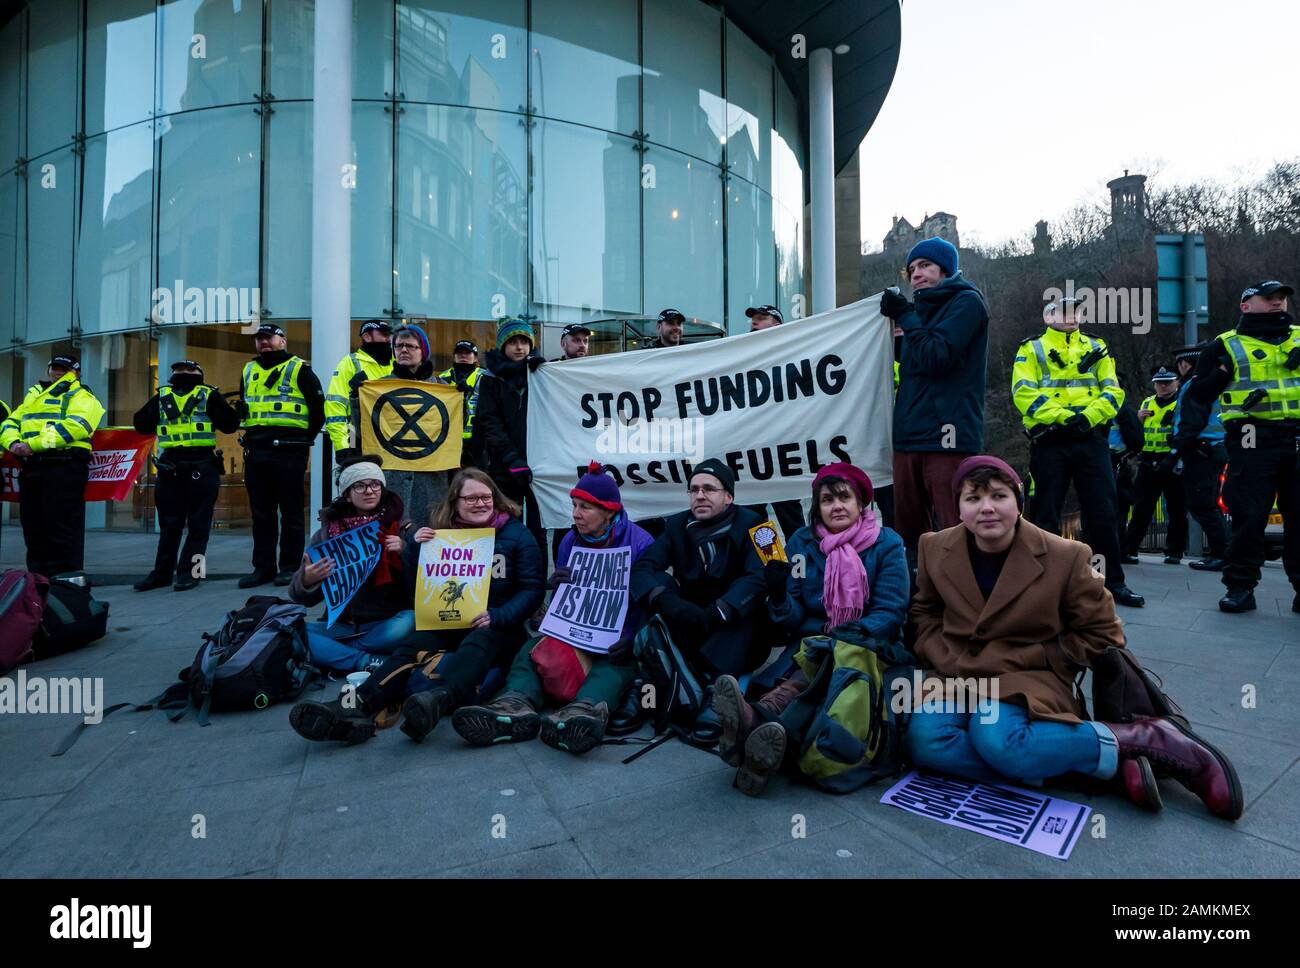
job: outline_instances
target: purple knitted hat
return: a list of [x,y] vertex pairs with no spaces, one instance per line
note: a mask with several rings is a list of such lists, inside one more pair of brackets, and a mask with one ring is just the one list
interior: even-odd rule
[[614,479],[606,473],[600,463],[593,461],[589,465],[586,472],[570,492],[570,496],[599,506],[611,511],[622,511],[620,491]]
[[1024,488],[1021,479],[1015,470],[1003,460],[991,455],[974,455],[963,460],[959,465],[952,480],[952,490],[955,501],[960,501],[964,479],[978,469],[987,467],[995,469],[1014,483],[1017,500],[1020,507],[1024,507]]

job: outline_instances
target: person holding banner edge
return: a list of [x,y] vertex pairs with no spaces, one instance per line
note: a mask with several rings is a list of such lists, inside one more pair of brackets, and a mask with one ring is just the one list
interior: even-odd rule
[[401,720],[401,731],[420,743],[446,715],[472,699],[491,668],[509,666],[526,637],[524,624],[543,600],[545,577],[541,554],[533,538],[519,520],[522,510],[505,496],[489,476],[477,469],[467,467],[456,474],[444,500],[433,514],[429,526],[419,528],[405,546],[404,565],[413,576],[419,567],[419,544],[433,540],[438,529],[495,529],[494,565],[487,608],[468,629],[417,632],[378,666],[355,692],[352,703],[300,701],[290,712],[290,724],[306,740],[360,743],[372,737],[380,726]]
[[84,562],[85,494],[94,433],[106,410],[89,389],[80,383],[80,361],[71,355],[55,355],[47,368],[47,378],[28,389],[22,402],[0,424],[0,445],[22,461],[19,477],[19,512],[26,548],[27,570],[46,576],[81,570]]
[[[176,592],[196,588],[200,580],[195,574],[197,559],[205,555],[224,464],[216,449],[216,432],[231,433],[237,431],[240,417],[216,387],[205,384],[201,365],[188,359],[172,363],[170,380],[133,415],[133,426],[138,433],[157,436],[157,474],[154,498],[159,524],[159,541],[154,567],[146,577],[132,586],[140,592],[171,585]],[[188,524],[188,534],[182,551],[181,538]]]
[[[602,744],[611,709],[616,708],[636,676],[636,667],[632,652],[632,640],[642,621],[637,609],[629,603],[619,640],[605,655],[585,651],[549,636],[536,636],[518,654],[510,669],[504,690],[496,699],[484,705],[461,707],[452,716],[453,729],[474,746],[489,746],[502,741],[527,741],[539,736],[549,746],[580,755]],[[573,577],[568,564],[574,548],[629,548],[633,565],[655,539],[627,518],[616,482],[594,461],[571,492],[574,526],[563,535],[548,587],[555,593]],[[542,717],[538,713],[548,695],[566,704],[560,710]]]
[[[322,620],[306,623],[311,660],[323,668],[345,672],[376,668],[383,658],[407,642],[415,632],[414,596],[415,572],[403,558],[406,547],[403,503],[388,487],[378,456],[367,455],[344,459],[335,473],[339,496],[320,512],[321,527],[312,535],[308,546],[314,546],[375,521],[379,523],[383,553],[362,586],[356,591],[333,626]],[[295,574],[289,588],[290,600],[310,606],[322,603],[324,584],[335,571],[336,562],[327,557],[314,562],[304,553],[302,565]]]

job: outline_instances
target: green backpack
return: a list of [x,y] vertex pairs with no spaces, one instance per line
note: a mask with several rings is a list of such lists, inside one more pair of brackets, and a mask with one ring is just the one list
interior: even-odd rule
[[904,759],[904,738],[909,712],[895,713],[892,707],[893,683],[901,678],[910,680],[915,664],[914,656],[900,643],[853,635],[852,628],[840,627],[835,638],[827,635],[804,637],[794,659],[811,683],[780,719],[800,745],[796,762],[800,772],[817,787],[834,793],[849,793],[879,778],[901,775]]

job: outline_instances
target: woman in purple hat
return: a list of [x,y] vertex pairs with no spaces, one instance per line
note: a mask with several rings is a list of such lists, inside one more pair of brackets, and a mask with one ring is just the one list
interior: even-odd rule
[[[635,606],[629,601],[619,640],[605,653],[584,650],[548,635],[539,636],[520,650],[509,672],[504,691],[489,704],[459,708],[452,718],[453,727],[465,740],[479,747],[501,742],[530,740],[538,736],[549,746],[581,755],[602,743],[611,710],[617,708],[636,674],[631,644],[641,619]],[[556,592],[573,578],[568,564],[574,548],[603,549],[630,547],[629,568],[654,541],[648,533],[628,519],[617,484],[598,462],[592,462],[571,492],[573,526],[560,543],[549,587]],[[548,697],[563,705],[558,711],[543,716],[538,714]]]
[[[837,463],[823,467],[814,477],[809,525],[796,531],[787,545],[788,562],[772,561],[765,567],[770,618],[784,631],[800,639],[845,637],[901,644],[901,631],[906,615],[910,584],[903,541],[895,531],[882,526],[872,506],[874,490],[868,475],[853,464]],[[797,672],[753,704],[747,703],[736,677],[722,675],[714,685],[714,708],[724,728],[718,751],[726,763],[739,767],[735,785],[751,797],[762,793],[771,774],[779,768],[792,741],[780,716],[811,682],[802,670]]]

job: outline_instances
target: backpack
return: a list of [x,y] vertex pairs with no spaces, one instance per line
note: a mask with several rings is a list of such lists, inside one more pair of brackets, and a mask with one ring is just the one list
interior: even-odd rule
[[640,630],[634,641],[633,650],[642,670],[645,684],[652,687],[654,732],[658,734],[671,730],[689,732],[706,706],[707,692],[703,682],[692,670],[673,641],[666,624],[661,617],[656,615]]
[[9,570],[0,575],[0,675],[5,673],[32,657],[34,638],[39,630],[50,581],[43,576],[23,570]]
[[1162,717],[1174,719],[1187,729],[1190,725],[1182,710],[1163,690],[1163,685],[1155,674],[1141,667],[1129,649],[1113,647],[1107,648],[1093,660],[1091,667],[1092,675],[1093,718],[1101,722],[1130,723],[1137,716]]
[[203,633],[203,641],[191,665],[179,673],[180,681],[151,703],[162,709],[180,709],[168,717],[176,722],[192,708],[198,711],[197,719],[202,726],[209,725],[208,711],[223,712],[266,708],[277,702],[296,698],[319,672],[311,663],[305,625],[306,607],[269,596],[252,596],[241,609],[230,612],[218,633]]
[[34,644],[36,658],[41,659],[82,648],[106,636],[110,604],[94,599],[87,587],[63,577],[56,576],[49,579],[49,591]]
[[896,712],[893,707],[894,683],[900,679],[910,680],[915,667],[914,659],[901,643],[861,636],[842,626],[834,635],[804,637],[794,660],[809,680],[809,685],[787,708],[780,721],[799,749],[795,759],[799,772],[821,790],[838,793],[851,792],[879,778],[900,775],[904,761],[904,737],[911,711]]

